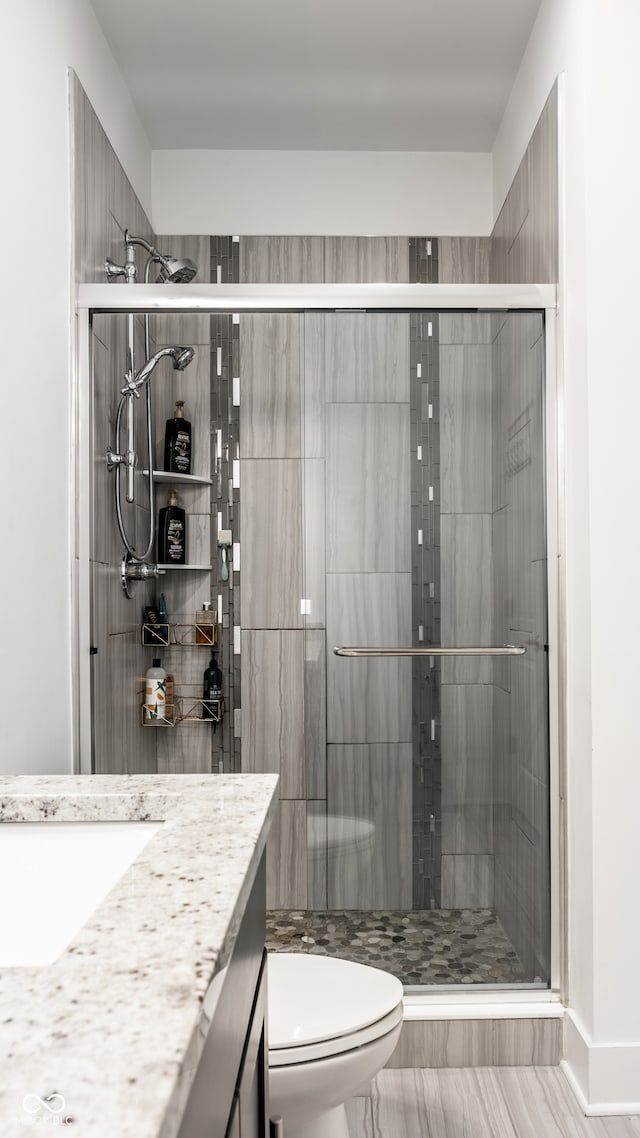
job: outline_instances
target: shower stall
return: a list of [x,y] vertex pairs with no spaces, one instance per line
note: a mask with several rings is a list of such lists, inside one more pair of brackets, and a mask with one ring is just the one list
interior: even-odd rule
[[[233,721],[241,743],[240,771],[277,770],[281,776],[281,807],[269,853],[269,948],[336,955],[384,967],[401,978],[408,992],[475,987],[545,989],[558,987],[557,671],[555,295],[552,286],[238,286],[169,284],[119,288],[89,285],[79,287],[80,378],[90,370],[87,344],[91,319],[99,313],[227,315],[237,340],[228,415],[238,417],[240,528],[230,574],[241,618],[229,634],[235,663],[242,668],[242,718]],[[90,677],[82,662],[90,628],[79,616],[80,685],[89,705]],[[90,770],[89,714],[80,725],[81,751]],[[222,484],[219,431],[211,471],[213,487]],[[211,500],[212,518],[226,529],[228,516]],[[220,383],[212,342],[211,392]]]
[[541,312],[430,312],[309,313],[304,320],[303,449],[305,685],[312,710],[305,718],[305,772],[307,792],[308,909],[299,916],[277,911],[271,917],[272,944],[341,955],[390,969],[411,989],[427,985],[547,985],[550,977],[547,536],[545,477],[545,344]]

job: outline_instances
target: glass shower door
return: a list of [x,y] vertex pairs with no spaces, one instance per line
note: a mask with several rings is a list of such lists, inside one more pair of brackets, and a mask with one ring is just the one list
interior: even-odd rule
[[396,973],[406,985],[547,985],[549,977],[549,788],[544,433],[544,334],[542,313],[352,313],[307,313],[304,327],[305,745],[307,800],[308,893],[301,947],[371,963]]

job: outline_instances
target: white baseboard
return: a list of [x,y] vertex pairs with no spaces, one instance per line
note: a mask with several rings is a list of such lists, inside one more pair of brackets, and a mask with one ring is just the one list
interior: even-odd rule
[[640,1115],[640,1102],[637,1097],[640,1086],[640,1043],[598,1045],[593,1042],[580,1020],[571,1009],[567,1009],[564,1020],[563,1058],[560,1065],[583,1113],[588,1116],[625,1115]]

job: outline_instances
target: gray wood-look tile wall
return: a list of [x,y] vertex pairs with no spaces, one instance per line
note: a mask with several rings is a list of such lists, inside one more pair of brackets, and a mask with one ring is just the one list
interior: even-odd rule
[[328,745],[327,773],[328,791],[327,807],[328,818],[333,820],[328,853],[328,909],[370,910],[410,909],[412,900],[411,816],[412,743]]
[[497,282],[524,283],[556,283],[558,279],[559,228],[558,223],[558,106],[557,85],[554,85],[494,227],[491,238],[490,281]]
[[[408,341],[399,316],[361,319],[345,314],[344,319],[283,317],[242,317],[241,342],[243,629],[246,769],[278,765],[283,774],[282,809],[270,856],[270,903],[279,907],[307,902],[307,871],[314,898],[338,890],[336,867],[317,859],[317,832],[326,832],[326,810],[342,812],[349,798],[356,816],[384,829],[361,778],[358,751],[368,750],[368,775],[375,781],[377,747],[404,771],[402,757],[411,735],[402,693],[410,688],[401,675],[380,677],[388,698],[366,703],[372,684],[353,668],[350,693],[326,664],[326,636],[344,639],[339,617],[354,579],[362,575],[359,597],[390,582],[395,604],[376,607],[404,640],[404,618],[396,607],[404,594],[410,544],[389,486],[398,479],[375,479],[380,466],[390,469],[403,448],[402,409],[408,397]],[[508,528],[504,465],[488,470],[475,433],[455,434],[456,407],[486,399],[482,384],[470,380],[466,348],[500,358],[501,346],[487,347],[497,331],[476,317],[452,318],[441,328],[442,360],[452,382],[443,386],[443,508],[460,551],[466,516],[476,526],[491,516],[492,541],[479,540],[485,561],[492,556],[496,591],[510,598],[506,632],[530,637],[527,666],[515,674],[513,662],[495,667],[492,680],[482,664],[450,662],[444,680],[456,707],[481,697],[491,705],[479,734],[501,736],[494,766],[450,788],[443,874],[458,905],[477,887],[476,898],[492,896],[495,860],[495,895],[503,919],[534,968],[544,966],[546,900],[542,890],[549,789],[545,784],[544,656],[537,631],[536,608],[544,581],[544,548],[530,548],[531,516],[515,536]],[[207,770],[210,757],[203,730],[185,728],[179,741],[138,728],[137,708],[148,654],[138,646],[139,612],[147,592],[140,588],[134,605],[124,600],[115,579],[120,552],[109,504],[112,486],[100,457],[113,432],[113,407],[105,395],[122,372],[126,340],[124,318],[104,317],[95,326],[94,449],[94,725],[98,770]],[[491,238],[440,238],[440,281],[556,280],[557,276],[557,109],[553,91]],[[102,280],[105,255],[121,260],[125,227],[153,240],[153,232],[77,80],[73,78],[76,279]],[[408,242],[397,238],[249,237],[241,239],[241,281],[408,281]],[[202,348],[191,370],[157,392],[157,442],[174,398],[184,396],[194,410],[195,448],[209,463],[205,381],[209,322],[200,317],[167,318],[154,322],[153,343],[186,342]],[[372,475],[361,488],[364,507],[346,523],[339,492],[345,458],[356,451]],[[197,575],[167,583],[172,613],[193,613],[211,594],[211,580]],[[375,858],[357,907],[368,907],[374,895],[399,906],[405,888],[407,851],[402,849],[392,875],[398,890],[382,885]],[[210,514],[205,491],[191,490],[187,508],[193,516],[191,556],[208,561]],[[318,721],[325,683],[329,694],[329,778],[323,739],[302,758],[303,724]],[[452,635],[483,637],[485,628],[468,626],[469,610],[444,594],[443,609]],[[168,236],[157,242],[206,266],[209,239]],[[514,720],[522,726],[525,759],[514,774],[504,741]],[[265,684],[286,687],[286,714],[271,724]],[[348,705],[364,707],[364,735],[357,741],[344,716]],[[516,578],[505,551],[520,541],[528,571]],[[384,516],[394,519],[394,541],[370,540]],[[399,772],[397,814],[410,807],[409,784]],[[314,651],[301,650],[305,625],[317,633]],[[519,427],[518,447],[530,444],[531,418]],[[139,507],[128,521],[141,534],[147,521]],[[495,594],[477,605],[485,621],[496,605]],[[513,513],[527,503],[513,477]],[[299,615],[302,596],[314,598],[309,619]],[[456,453],[465,457],[457,481],[451,474]],[[303,452],[319,462],[302,475]],[[499,800],[488,818],[492,779]],[[325,569],[330,572],[330,600],[325,611]],[[525,682],[534,685],[533,705],[524,694]],[[262,707],[260,722],[251,718],[251,704]],[[311,524],[327,516],[327,532]],[[306,378],[304,399],[300,381],[302,359]],[[514,445],[506,461],[518,462]],[[304,549],[309,572],[303,581]]]
[[[319,638],[301,678],[307,735],[315,739],[306,763],[314,836],[309,848],[309,881],[313,894],[332,896],[332,865],[318,866],[316,837],[340,808],[339,775],[330,755],[410,739],[410,686],[399,661],[342,661],[331,655],[332,643],[409,642],[411,613],[397,608],[410,587],[410,542],[408,514],[400,505],[408,500],[406,417],[409,372],[406,316],[307,315],[302,328],[280,317],[241,318],[241,412],[248,453],[243,445],[243,629],[315,629]],[[493,409],[492,372],[496,326],[487,316],[453,314],[440,318],[441,530],[443,564],[442,643],[490,643],[493,639],[494,484],[505,481],[492,456]],[[489,661],[479,660],[446,661],[442,674],[447,715],[443,745],[443,855],[444,904],[490,905],[493,901],[494,671]],[[242,280],[407,279],[406,243],[377,239],[288,238],[242,238],[240,252]],[[492,242],[487,238],[440,238],[440,280],[488,281]],[[325,736],[319,696],[327,688],[326,736],[330,758],[323,762]],[[393,541],[385,543],[383,518],[393,519]],[[300,618],[298,604],[304,595],[309,615]],[[278,562],[282,549],[289,551],[285,567]],[[305,461],[298,474],[294,465],[301,453]],[[282,879],[277,884],[281,900],[286,890]],[[296,529],[303,518],[302,547]],[[313,724],[323,724],[317,742]]]
[[[304,345],[302,316],[284,314],[240,316],[240,436],[242,440],[240,538],[242,565],[241,657],[242,673],[242,769],[248,771],[275,771],[280,774],[280,811],[268,843],[267,900],[271,908],[305,907],[307,903],[307,803],[305,744],[305,647],[301,601],[303,597],[303,489],[301,383]],[[258,238],[240,242],[241,274],[272,275],[281,280],[291,273],[313,272],[315,239],[291,242]]]
[[518,643],[526,647],[527,655],[503,662],[494,672],[494,853],[496,909],[529,977],[547,979],[549,966],[549,914],[548,899],[549,847],[549,795],[546,631],[546,569],[543,453],[544,425],[542,390],[543,361],[540,317],[532,314],[511,316],[501,327],[494,345],[495,414],[495,455],[502,477],[496,481],[494,524],[494,551],[495,565],[493,618],[495,643]]
[[242,504],[240,534],[242,565],[242,628],[249,629],[303,628],[303,618],[300,611],[302,589],[302,472],[300,459],[263,458],[242,460],[241,473]]
[[[327,804],[329,828],[340,828],[340,834],[329,833],[328,870],[328,906],[355,909],[411,907],[412,894],[411,812],[412,808],[412,750],[411,661],[337,658],[330,649],[336,644],[392,645],[411,643],[410,448],[409,365],[409,321],[406,315],[337,314],[320,318],[325,330],[315,374],[308,378],[324,431],[325,489],[324,539],[326,575],[327,678]],[[348,245],[336,259],[337,240],[331,244],[333,258],[362,273],[366,257],[353,264],[359,248]],[[380,260],[370,273],[388,271],[389,243],[375,248]],[[318,318],[312,317],[314,343],[319,339]]]
[[490,278],[491,237],[438,237],[438,283],[488,283]]
[[[141,607],[151,594],[151,586],[141,585],[135,603],[126,601],[119,586],[119,564],[123,548],[116,528],[113,501],[113,473],[108,473],[104,456],[108,445],[113,445],[114,416],[121,379],[126,368],[127,316],[96,316],[93,328],[93,373],[91,399],[92,466],[91,471],[92,529],[91,573],[92,581],[92,679],[93,707],[92,730],[96,773],[150,773],[156,771],[156,732],[140,727],[140,710],[148,652],[141,647],[139,630]],[[124,249],[123,231],[126,227],[152,241],[152,229],[76,76],[72,72],[71,79],[75,278],[77,282],[105,282],[104,262],[107,255],[122,264]],[[133,539],[142,542],[148,525],[148,510],[124,505],[124,521]],[[135,347],[140,359],[143,351],[143,321],[135,320]],[[145,502],[145,481],[139,471],[136,475],[136,501]],[[141,429],[141,415],[137,412],[137,429]]]
[[387,1068],[440,1068],[536,1065],[557,1065],[560,1059],[562,1036],[562,1018],[552,1017],[533,1019],[469,1019],[405,1021],[397,1047],[387,1064]]
[[[544,426],[542,384],[544,354],[541,321],[534,315],[517,318],[495,317],[493,323],[494,411],[493,528],[494,588],[494,642],[523,643],[527,656],[494,663],[494,893],[496,910],[529,976],[549,977],[549,806],[546,629],[546,566],[543,452]],[[491,242],[491,280],[497,282],[558,282],[558,93],[554,85],[495,225]]]
[[[410,630],[410,558],[408,524],[398,532],[399,504],[409,499],[408,322],[405,316],[315,315],[304,318],[277,315],[240,318],[241,485],[243,734],[243,769],[278,769],[281,774],[281,818],[270,844],[269,904],[276,907],[331,904],[331,881],[336,898],[336,863],[327,857],[327,809],[334,810],[330,826],[364,824],[374,828],[370,798],[362,790],[357,802],[340,800],[341,772],[327,760],[327,739],[340,743],[349,754],[341,774],[353,768],[356,746],[411,740],[409,685],[395,661],[370,684],[357,666],[350,669],[346,686],[335,674],[332,652],[327,673],[327,637],[359,638],[360,627],[351,629],[340,614],[359,614],[373,636],[407,637]],[[240,241],[240,281],[408,280],[408,242],[393,238],[247,237]],[[378,837],[378,855],[358,895],[355,870],[350,876],[353,907],[367,907],[375,895],[400,905],[411,868],[411,849],[404,849],[386,888],[381,841]],[[398,790],[406,834],[410,833],[410,764],[400,764]],[[268,666],[258,665],[257,646],[268,636],[285,636],[286,656],[272,650]],[[270,705],[283,684],[294,711],[281,713]],[[290,876],[285,861],[277,873],[275,866],[284,847],[290,860]],[[392,537],[378,524],[386,515],[394,527]],[[300,869],[302,856],[308,868],[308,897]],[[308,616],[301,616],[300,600],[305,597]]]
[[[211,473],[211,394],[210,321],[208,316],[171,314],[150,317],[151,335],[157,349],[170,343],[191,346],[196,351],[193,361],[183,372],[175,371],[167,364],[152,387],[153,409],[156,442],[155,467],[163,470],[164,441],[166,420],[174,416],[176,399],[184,400],[184,413],[192,427],[192,474],[208,479]],[[162,773],[210,773],[212,769],[212,725],[204,720],[201,724],[183,723],[177,729],[159,731],[157,745],[158,771]],[[205,600],[217,607],[212,574],[206,572],[167,572],[155,590],[163,592],[171,620],[187,625],[192,623]],[[179,504],[187,511],[187,564],[208,565],[212,559],[212,504],[210,486],[178,484]],[[177,648],[163,652],[163,666],[174,678],[176,692],[199,699],[202,695],[204,671],[212,655],[208,647]],[[176,257],[192,259],[199,268],[192,282],[208,282],[210,277],[210,242],[207,236],[160,235],[156,239],[157,248]],[[156,485],[156,512],[166,504],[170,483]],[[196,703],[192,709],[197,715],[200,709]]]
[[266,236],[246,236],[241,238],[240,259],[240,283],[272,283],[409,282],[409,252],[407,239],[398,237]]
[[[96,316],[93,327],[92,459],[92,645],[97,651],[92,657],[93,734],[95,773],[207,772],[211,769],[211,725],[184,726],[177,730],[141,728],[140,715],[145,675],[155,651],[140,644],[142,609],[162,588],[172,620],[189,620],[212,591],[208,575],[167,575],[159,585],[139,583],[133,600],[127,600],[119,587],[119,566],[124,548],[116,526],[113,498],[113,473],[108,473],[104,457],[107,446],[114,443],[115,409],[127,362],[127,316]],[[119,264],[123,262],[125,229],[179,255],[192,257],[201,267],[199,279],[208,280],[208,238],[157,238],[75,74],[70,76],[73,132],[74,232],[76,281],[105,282],[104,261],[108,255]],[[151,350],[167,343],[194,344],[197,357],[185,373],[175,373],[162,362],[153,380],[156,467],[161,468],[165,421],[173,412],[174,399],[183,398],[193,426],[196,473],[208,475],[210,464],[209,362],[208,317],[169,317],[150,320]],[[188,511],[188,559],[207,564],[210,559],[210,496],[205,489],[180,489],[181,501]],[[148,481],[138,469],[135,482],[136,507],[123,503],[124,522],[138,549],[145,549],[149,524]],[[205,662],[201,654],[187,665],[185,650],[163,653],[163,664],[193,695],[200,695]],[[136,430],[142,465],[147,466],[145,448],[144,399],[136,403]],[[135,350],[138,367],[144,359],[144,322],[135,318]],[[164,489],[159,493],[155,511],[167,502]],[[138,264],[143,267],[145,254],[141,251]]]
[[[490,327],[487,317],[453,314],[439,317],[440,466],[441,642],[449,646],[490,644],[492,634],[492,381]],[[491,906],[493,902],[492,747],[493,725],[491,660],[482,657],[441,661],[442,845],[441,897],[443,908]],[[456,268],[476,271],[477,258],[464,256],[468,242],[457,250]]]

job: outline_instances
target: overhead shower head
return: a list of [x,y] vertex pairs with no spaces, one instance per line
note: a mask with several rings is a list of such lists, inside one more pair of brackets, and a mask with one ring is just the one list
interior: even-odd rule
[[155,258],[160,265],[160,271],[157,279],[158,283],[187,283],[191,281],[198,272],[198,267],[190,258],[176,258],[170,255],[165,255],[157,253]]
[[127,381],[127,386],[122,392],[136,392],[150,377],[157,364],[163,357],[171,356],[173,360],[173,366],[175,370],[183,371],[192,361],[195,353],[193,347],[173,346],[167,346],[154,354],[143,366],[133,379]]
[[104,265],[109,281],[123,275],[129,283],[136,281],[137,272],[135,263],[134,246],[138,245],[145,249],[149,255],[144,275],[145,283],[148,282],[150,265],[154,263],[159,265],[158,283],[188,283],[195,277],[198,271],[198,265],[189,258],[178,258],[170,254],[164,254],[144,238],[132,235],[127,228],[124,233],[126,250],[126,262],[122,266],[115,264],[109,257]]

